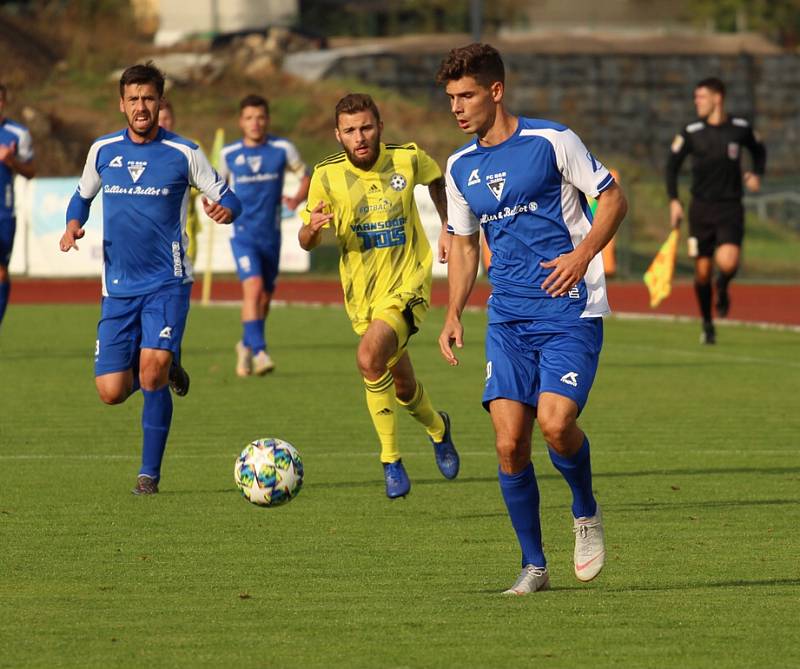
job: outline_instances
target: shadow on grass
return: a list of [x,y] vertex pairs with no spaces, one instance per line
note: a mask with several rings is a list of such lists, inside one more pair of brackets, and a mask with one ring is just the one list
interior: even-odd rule
[[[540,601],[554,593],[568,593],[572,595],[581,591],[598,593],[658,592],[700,590],[716,588],[761,587],[800,587],[800,578],[778,578],[776,579],[767,579],[747,580],[743,579],[698,583],[682,583],[663,585],[636,585],[620,587],[604,587],[600,581],[593,583],[588,589],[586,584],[576,584],[557,586],[553,584],[548,592],[535,593],[535,597],[525,596],[533,601]],[[470,594],[482,594],[495,596],[512,601],[517,601],[521,597],[509,597],[502,595],[502,587],[495,589],[485,589],[466,591]]]

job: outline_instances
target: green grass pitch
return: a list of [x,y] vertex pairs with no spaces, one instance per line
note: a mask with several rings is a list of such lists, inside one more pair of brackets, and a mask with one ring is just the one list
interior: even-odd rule
[[[571,572],[572,539],[568,489],[549,462],[539,435],[534,436],[534,459],[541,487],[543,528],[554,590],[519,599],[497,594],[513,582],[519,568],[516,542],[499,493],[490,422],[481,405],[484,315],[468,312],[461,367],[449,368],[439,357],[436,339],[444,313],[434,309],[410,348],[414,364],[437,406],[450,412],[463,467],[456,482],[441,479],[424,434],[408,415],[399,416],[401,447],[413,487],[407,500],[387,501],[375,443],[354,361],[355,340],[341,307],[273,309],[268,333],[278,370],[267,378],[236,379],[233,348],[239,332],[237,309],[192,307],[183,358],[193,377],[190,396],[177,399],[159,496],[138,499],[129,493],[139,465],[141,396],[113,408],[100,404],[94,390],[91,365],[98,306],[11,306],[0,333],[0,667],[279,667],[800,667],[800,532],[800,362],[797,332],[719,326],[717,347],[698,346],[698,323],[608,320],[599,374],[581,423],[593,443],[594,484],[606,518],[608,557],[605,571],[592,584],[578,584]],[[300,449],[306,469],[305,489],[287,506],[266,510],[249,505],[233,487],[233,459],[250,439],[279,435]]]

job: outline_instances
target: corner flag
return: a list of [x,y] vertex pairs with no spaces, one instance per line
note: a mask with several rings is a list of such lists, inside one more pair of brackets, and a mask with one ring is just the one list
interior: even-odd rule
[[664,242],[644,275],[644,281],[649,291],[651,308],[655,308],[670,294],[676,259],[679,236],[679,230],[676,228],[671,231],[666,241]]

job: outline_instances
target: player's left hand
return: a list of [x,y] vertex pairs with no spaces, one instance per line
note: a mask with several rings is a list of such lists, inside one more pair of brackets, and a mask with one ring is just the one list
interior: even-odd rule
[[751,192],[756,193],[760,191],[760,177],[754,173],[750,172],[746,172],[744,175],[744,183],[747,190]]
[[441,229],[438,241],[438,261],[443,264],[447,263],[449,258],[451,243],[452,245],[452,235],[448,233],[446,228]]
[[203,195],[202,200],[203,207],[206,215],[218,224],[230,224],[232,220],[232,211],[218,203],[212,202]]
[[587,270],[589,261],[578,248],[569,253],[561,255],[552,260],[540,263],[541,268],[554,270],[544,279],[541,287],[552,297],[559,297],[568,293],[584,276]]

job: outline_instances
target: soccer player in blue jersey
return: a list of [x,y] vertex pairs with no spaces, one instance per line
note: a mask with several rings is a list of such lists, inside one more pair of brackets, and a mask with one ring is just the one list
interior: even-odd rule
[[[283,206],[293,210],[306,198],[310,180],[307,169],[294,145],[286,139],[269,134],[269,105],[266,99],[257,95],[249,95],[241,100],[239,122],[243,139],[222,148],[220,171],[242,202],[243,212],[235,223],[231,245],[243,291],[241,318],[243,331],[241,340],[236,344],[237,358],[236,372],[238,376],[263,375],[273,370],[276,365],[267,350],[265,326],[278,272],[281,242],[281,215]],[[284,176],[288,169],[300,179],[297,190],[293,196],[283,196]]]
[[230,223],[242,209],[239,201],[194,143],[159,127],[157,118],[164,88],[164,75],[150,63],[126,68],[120,80],[120,110],[125,116],[129,127],[98,139],[91,146],[79,185],[68,206],[66,229],[60,241],[61,250],[79,249],[76,242],[84,236],[91,203],[99,191],[103,193],[103,297],[95,347],[95,382],[100,399],[107,404],[120,404],[140,387],[144,397],[142,416],[143,439],[142,464],[133,493],[141,495],[157,494],[163,456],[172,417],[171,386],[178,395],[188,391],[188,377],[175,360],[186,325],[192,280],[192,266],[186,255],[187,240],[185,226],[187,202],[191,185],[203,192],[204,212],[218,224]]
[[35,174],[31,136],[27,128],[5,117],[4,113],[7,96],[6,85],[0,84],[0,325],[3,320],[10,294],[10,279],[8,270],[16,229],[16,221],[14,207],[14,176],[19,173],[30,180]]
[[[449,158],[446,173],[449,227],[454,235],[448,263],[449,305],[439,343],[443,356],[452,366],[459,363],[452,346],[463,347],[464,333],[460,317],[475,280],[479,259],[479,230],[481,226],[493,256],[488,275],[493,289],[488,305],[484,406],[489,412],[495,429],[501,491],[522,551],[522,572],[506,594],[522,595],[549,588],[549,577],[542,545],[538,488],[531,460],[531,437],[534,420],[538,420],[551,460],[572,490],[573,529],[575,534],[574,570],[578,580],[589,581],[602,570],[605,554],[602,514],[593,494],[588,439],[577,423],[596,373],[603,335],[602,316],[609,311],[600,252],[612,237],[628,209],[624,195],[608,171],[567,127],[553,122],[514,116],[504,108],[505,76],[501,55],[490,45],[474,44],[451,51],[442,63],[436,80],[444,86],[460,129],[476,137]],[[593,221],[586,196],[597,197],[598,207]]]

